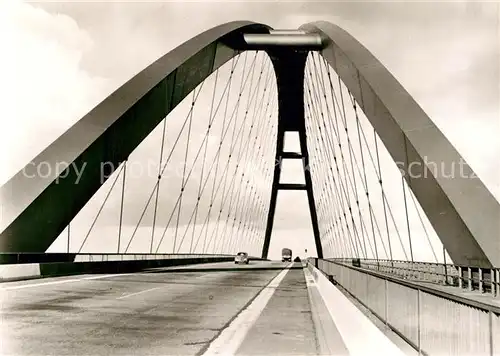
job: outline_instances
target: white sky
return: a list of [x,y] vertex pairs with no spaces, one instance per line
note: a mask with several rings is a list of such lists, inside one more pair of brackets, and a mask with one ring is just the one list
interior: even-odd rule
[[[0,122],[0,184],[6,181],[31,159],[106,96],[155,59],[202,31],[225,22],[242,19],[265,23],[277,28],[295,28],[310,21],[325,20],[338,24],[364,44],[394,75],[413,96],[445,134],[498,199],[500,194],[500,144],[497,138],[500,132],[499,89],[499,3],[461,2],[424,3],[370,2],[225,2],[164,2],[135,4],[120,2],[41,3],[31,4],[7,0],[0,5],[0,42],[3,46],[0,70],[3,113]],[[270,257],[277,257],[284,243],[296,251],[314,251],[307,210],[297,211],[297,206],[307,207],[305,196],[298,198],[295,192],[280,196]],[[300,226],[296,226],[297,216],[302,217]],[[289,228],[293,215],[294,229]]]

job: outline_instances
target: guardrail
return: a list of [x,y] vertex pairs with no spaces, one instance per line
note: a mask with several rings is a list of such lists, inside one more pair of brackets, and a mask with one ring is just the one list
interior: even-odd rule
[[343,262],[313,258],[309,258],[308,262],[312,264],[353,297],[411,345],[422,355],[500,355],[500,307],[486,303],[445,292],[436,288],[415,283],[356,266]]
[[[11,264],[55,263],[74,262],[97,262],[120,261],[158,260],[181,259],[206,258],[234,258],[234,255],[226,254],[197,254],[193,253],[187,254],[182,253],[178,254],[162,254],[140,253],[128,253],[124,254],[114,253],[31,253],[0,253],[0,265]],[[262,260],[258,257],[249,257],[250,260]]]
[[394,260],[383,260],[352,258],[336,258],[327,260],[343,263],[352,264],[353,266],[397,276],[404,279],[452,286],[482,293],[489,293],[496,297],[500,298],[500,268],[483,268],[448,264],[424,262],[417,262]]

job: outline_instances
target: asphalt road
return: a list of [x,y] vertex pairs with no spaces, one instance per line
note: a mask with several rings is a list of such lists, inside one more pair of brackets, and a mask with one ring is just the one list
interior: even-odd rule
[[252,312],[259,317],[245,334],[244,340],[238,345],[236,354],[317,354],[317,344],[303,272],[298,263],[293,265],[297,268],[281,273],[288,264],[279,262],[251,262],[250,266],[231,263],[221,263],[152,270],[141,273],[118,275],[89,275],[5,283],[0,284],[1,312],[0,334],[2,355],[202,355],[225,330],[231,329],[231,325],[265,287],[280,274],[285,274],[284,278],[272,292],[264,310]]

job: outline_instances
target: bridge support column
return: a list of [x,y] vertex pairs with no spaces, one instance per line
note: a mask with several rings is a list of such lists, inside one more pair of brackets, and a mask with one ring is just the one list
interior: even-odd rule
[[[275,70],[278,92],[278,99],[279,105],[276,156],[271,196],[264,243],[262,253],[262,258],[267,258],[268,254],[276,207],[276,203],[279,190],[305,190],[307,193],[317,254],[320,259],[323,255],[313,191],[311,175],[309,169],[309,156],[307,146],[304,107],[304,80],[305,68],[308,52],[281,48],[268,51]],[[305,185],[280,184],[282,159],[301,159],[303,163],[305,181]],[[284,152],[284,138],[286,132],[298,132],[301,152]]]

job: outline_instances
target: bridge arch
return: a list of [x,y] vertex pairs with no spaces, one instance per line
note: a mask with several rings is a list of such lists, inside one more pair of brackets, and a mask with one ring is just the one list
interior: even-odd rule
[[[107,178],[148,135],[193,89],[218,68],[242,51],[234,48],[242,39],[242,33],[267,33],[270,27],[247,21],[237,21],[218,26],[206,31],[177,47],[153,63],[124,84],[81,119],[0,188],[0,197],[2,212],[0,223],[0,252],[45,252],[57,237],[102,185],[100,167],[100,162],[109,162],[110,171],[105,173]],[[42,162],[50,167],[51,175],[46,177],[30,174],[30,170]],[[73,164],[79,172],[85,168],[78,184],[74,184],[77,178],[75,169],[64,171],[58,162]]]
[[[0,225],[0,250],[4,252],[44,252],[99,188],[103,184],[99,168],[101,162],[112,162],[116,168],[177,104],[215,70],[245,49],[243,33],[268,33],[271,27],[250,22],[232,22],[211,29],[184,43],[155,62],[137,75],[107,98],[40,154],[1,188],[2,218]],[[301,26],[302,30],[320,34],[326,44],[320,52],[346,85],[379,135],[395,162],[402,162],[406,179],[437,233],[455,263],[487,267],[500,264],[500,243],[497,236],[500,206],[480,180],[457,177],[451,179],[435,176],[425,162],[439,162],[445,165],[464,161],[451,144],[407,92],[381,63],[361,44],[341,28],[327,22],[316,22]],[[298,121],[303,120],[303,66],[307,56],[299,51],[285,49],[281,52],[268,50],[278,78],[278,95],[287,102],[280,101],[280,118],[294,106]],[[49,177],[26,177],[26,169],[41,162],[48,162],[55,172]],[[58,162],[72,163],[81,169],[86,165],[79,184],[75,185],[75,171],[55,171]],[[410,162],[420,162],[416,174],[421,178],[410,178],[408,171]],[[314,209],[313,193],[311,189],[309,193],[311,213]],[[466,165],[466,175],[471,176],[473,171]],[[266,238],[267,244],[271,233],[269,227]],[[297,89],[289,96],[291,87]],[[140,114],[140,125],[136,120]]]
[[[457,175],[450,179],[433,172],[427,163],[437,163],[446,167],[453,167],[465,161],[453,146],[412,97],[385,67],[360,43],[342,28],[327,22],[315,22],[300,26],[303,30],[320,34],[327,42],[321,54],[342,80],[356,100],[391,155],[394,162],[402,163],[400,168],[404,170],[404,177],[423,209],[436,232],[455,264],[488,267],[500,265],[500,243],[499,230],[500,204],[467,164],[464,168],[463,176]],[[420,164],[410,166],[413,161]]]

